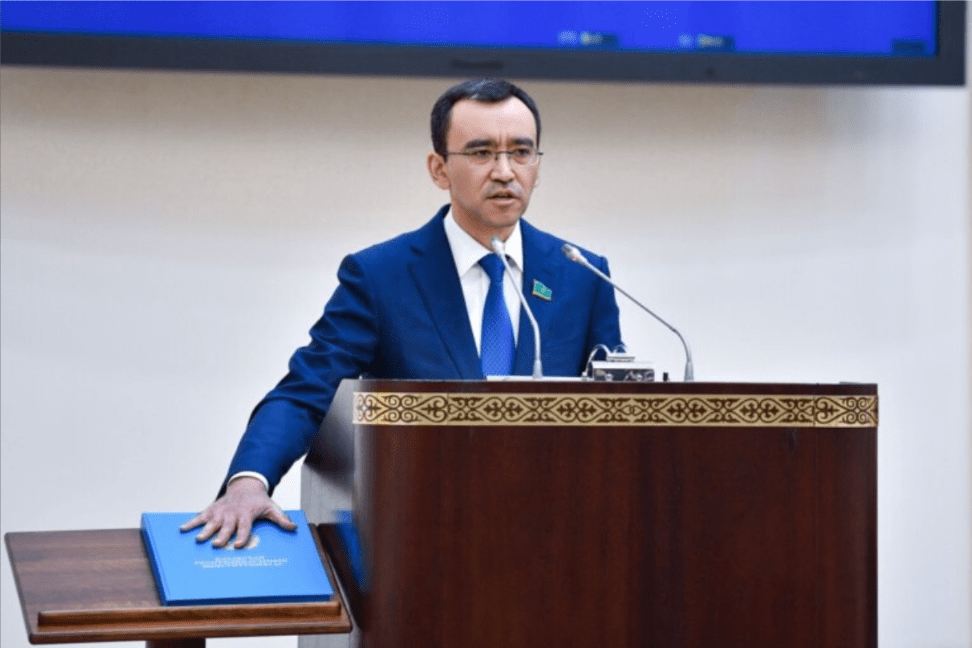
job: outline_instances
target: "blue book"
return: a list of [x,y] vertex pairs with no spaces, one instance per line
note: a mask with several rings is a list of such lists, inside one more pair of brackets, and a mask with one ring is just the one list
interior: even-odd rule
[[200,543],[194,540],[200,529],[181,532],[179,527],[193,517],[195,513],[144,513],[142,517],[142,536],[163,605],[194,605],[309,602],[332,600],[334,592],[303,511],[293,509],[286,514],[297,526],[296,531],[287,531],[267,520],[256,520],[248,545],[240,549],[214,547],[210,541]]

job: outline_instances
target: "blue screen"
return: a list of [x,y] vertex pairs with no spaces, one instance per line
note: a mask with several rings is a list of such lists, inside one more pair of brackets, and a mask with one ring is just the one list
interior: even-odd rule
[[559,2],[499,1],[433,2],[183,2],[177,1],[65,2],[2,1],[2,31],[15,31],[217,39],[264,40],[491,48],[606,49],[621,51],[710,51],[803,56],[821,55],[934,57],[936,53],[936,2],[927,1],[833,1]]

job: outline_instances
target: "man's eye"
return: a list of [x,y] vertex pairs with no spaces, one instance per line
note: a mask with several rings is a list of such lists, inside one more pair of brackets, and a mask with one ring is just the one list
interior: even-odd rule
[[528,159],[532,156],[533,152],[533,148],[524,147],[513,149],[513,156],[519,159]]
[[490,159],[494,156],[493,152],[487,149],[477,149],[469,152],[469,156],[473,159],[477,161],[486,161]]

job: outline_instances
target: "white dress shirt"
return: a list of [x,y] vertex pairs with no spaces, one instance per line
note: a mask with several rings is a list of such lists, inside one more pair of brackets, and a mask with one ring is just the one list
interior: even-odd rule
[[[470,323],[477,349],[477,353],[481,353],[481,331],[484,308],[490,282],[489,276],[479,263],[482,256],[493,253],[477,241],[461,228],[451,212],[444,219],[445,231],[457,269]],[[517,340],[521,306],[517,293],[522,290],[523,264],[523,247],[519,220],[505,244],[505,251],[513,276],[504,272],[504,298],[510,315],[515,343]]]

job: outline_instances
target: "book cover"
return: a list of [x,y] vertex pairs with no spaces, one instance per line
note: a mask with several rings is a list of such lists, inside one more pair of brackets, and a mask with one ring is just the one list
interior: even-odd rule
[[325,601],[332,599],[334,591],[303,512],[298,509],[285,512],[297,526],[296,531],[287,531],[267,520],[255,521],[249,542],[245,548],[236,549],[231,546],[216,549],[210,541],[200,543],[194,540],[200,529],[182,532],[179,527],[193,517],[195,513],[143,513],[141,527],[144,544],[154,573],[159,595],[164,605],[196,605]]

